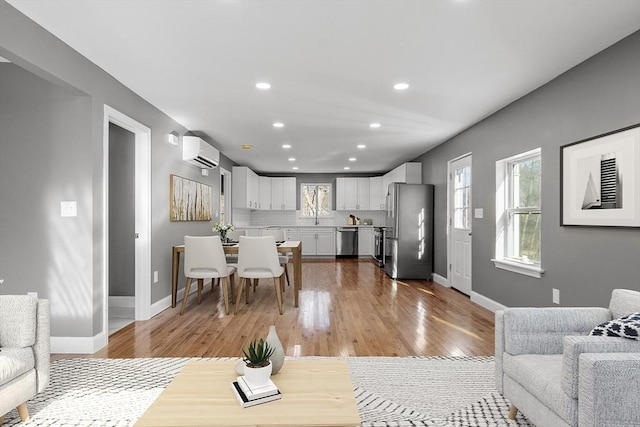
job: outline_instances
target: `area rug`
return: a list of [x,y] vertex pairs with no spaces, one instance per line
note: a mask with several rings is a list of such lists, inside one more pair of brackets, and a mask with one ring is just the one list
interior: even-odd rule
[[[497,391],[494,381],[494,363],[492,357],[354,357],[344,359],[348,361],[358,407],[363,427],[448,426],[472,427],[507,426],[534,426],[520,414],[515,421],[507,420],[508,403]],[[65,359],[52,362],[50,387],[27,403],[32,417],[28,422],[22,424],[15,410],[6,415],[5,426],[86,426],[97,427],[133,425],[190,358],[142,358],[138,359]],[[238,360],[231,358],[206,358],[200,360]]]

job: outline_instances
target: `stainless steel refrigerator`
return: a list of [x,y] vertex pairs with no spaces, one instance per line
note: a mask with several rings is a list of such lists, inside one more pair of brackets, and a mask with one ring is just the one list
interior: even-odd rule
[[388,189],[386,204],[385,251],[385,271],[392,279],[422,279],[431,280],[433,273],[433,185],[425,184],[414,184],[390,183]]

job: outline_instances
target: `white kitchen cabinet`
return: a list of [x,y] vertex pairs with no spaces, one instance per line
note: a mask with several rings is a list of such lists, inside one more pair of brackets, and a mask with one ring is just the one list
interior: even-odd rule
[[296,210],[296,177],[271,177],[271,210]]
[[386,174],[383,178],[383,185],[385,189],[388,188],[388,184],[395,182],[413,184],[422,184],[422,163],[418,162],[409,162],[401,165]]
[[381,176],[369,178],[370,189],[369,190],[369,198],[370,202],[369,207],[370,210],[385,210],[386,197],[386,193],[387,189],[383,187],[383,177]]
[[302,227],[298,229],[298,238],[302,243],[302,255],[313,256],[335,256],[336,251],[335,236],[335,228],[331,227],[312,227],[306,228]]
[[373,227],[358,227],[358,254],[360,257],[367,256],[372,256],[374,253],[374,238]]
[[241,166],[234,166],[232,169],[232,208],[240,208],[257,209],[259,208],[260,182],[259,177],[257,174],[247,167]]
[[272,183],[270,177],[260,176],[259,179],[259,210],[270,210],[272,201]]
[[296,227],[289,227],[285,228],[285,236],[287,240],[299,240],[298,235],[298,228]]
[[336,210],[344,210],[348,211],[361,210],[369,210],[370,201],[369,200],[370,195],[369,190],[369,178],[363,177],[365,178],[336,178]]

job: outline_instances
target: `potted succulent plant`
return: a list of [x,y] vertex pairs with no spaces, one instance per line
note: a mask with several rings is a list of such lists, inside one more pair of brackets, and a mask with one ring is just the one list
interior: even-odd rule
[[244,355],[243,360],[245,363],[244,376],[249,383],[257,387],[268,384],[272,370],[272,366],[270,358],[274,351],[274,350],[264,339],[260,338],[251,342],[248,346],[246,350],[243,350]]

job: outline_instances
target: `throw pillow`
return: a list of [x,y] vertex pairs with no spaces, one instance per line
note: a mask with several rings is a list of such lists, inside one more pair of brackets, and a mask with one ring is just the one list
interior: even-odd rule
[[606,322],[594,328],[589,335],[594,336],[624,337],[629,339],[640,340],[640,311],[626,316]]

